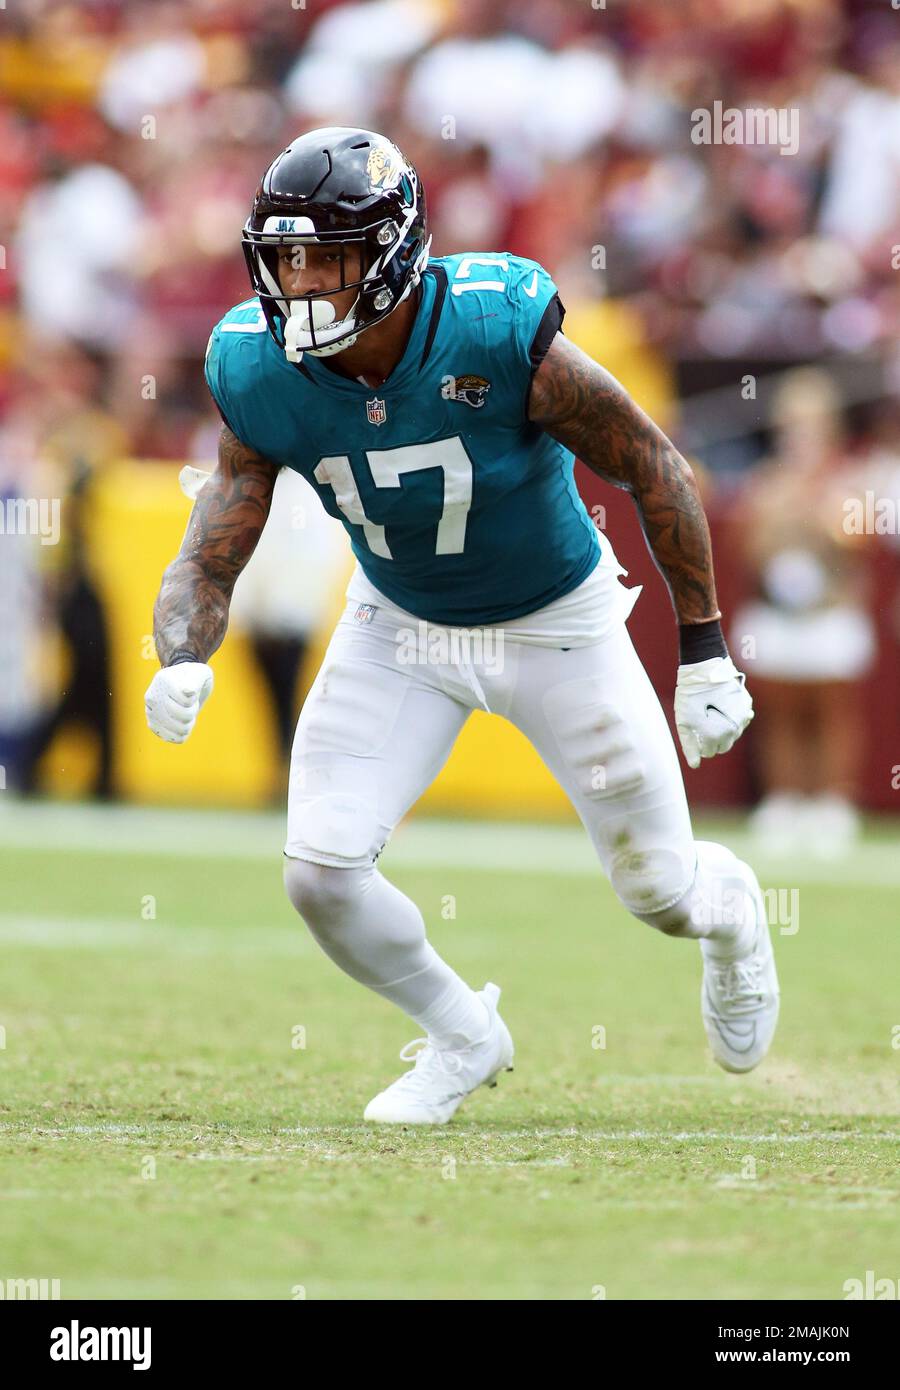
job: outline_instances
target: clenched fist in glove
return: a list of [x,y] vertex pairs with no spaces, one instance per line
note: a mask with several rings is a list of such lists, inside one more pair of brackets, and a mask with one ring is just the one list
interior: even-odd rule
[[729,656],[717,656],[699,662],[679,666],[675,696],[675,722],[686,760],[692,769],[699,767],[701,759],[729,751],[755,715],[751,698],[745,687],[745,675],[736,669]]
[[153,732],[166,741],[174,743],[183,743],[192,731],[200,709],[212,691],[214,678],[212,669],[206,664],[194,661],[184,661],[157,671],[145,695],[145,707],[148,725]]

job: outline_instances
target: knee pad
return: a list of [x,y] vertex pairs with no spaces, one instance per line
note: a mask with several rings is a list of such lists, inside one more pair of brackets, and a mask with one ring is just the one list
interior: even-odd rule
[[359,896],[363,888],[360,869],[334,867],[307,860],[285,856],[284,865],[284,886],[291,903],[313,931],[327,930],[329,923],[333,923],[347,904]]
[[291,837],[285,852],[290,856],[336,867],[360,866],[373,861],[383,844],[374,804],[356,795],[336,792],[311,797],[298,805],[292,818]]
[[621,852],[614,858],[610,867],[610,882],[619,900],[634,915],[665,931],[679,928],[679,923],[676,919],[669,925],[668,911],[682,902],[691,887],[696,865],[686,863],[682,854],[675,850],[664,848],[652,848],[642,850],[629,849]]

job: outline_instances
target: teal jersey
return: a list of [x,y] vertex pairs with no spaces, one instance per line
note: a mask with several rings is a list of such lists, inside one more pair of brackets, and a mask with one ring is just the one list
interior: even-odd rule
[[533,376],[565,314],[552,279],[538,263],[505,253],[455,255],[432,260],[423,275],[418,310],[404,354],[388,379],[377,390],[340,374],[327,359],[306,355],[292,365],[270,335],[256,298],[234,307],[213,330],[206,359],[206,380],[225,422],[241,441],[273,462],[301,473],[317,492],[326,510],[343,522],[360,565],[372,584],[395,605],[425,620],[456,626],[492,625],[538,610],[578,586],[599,562],[599,537],[573,482],[574,455],[527,419],[527,400]]

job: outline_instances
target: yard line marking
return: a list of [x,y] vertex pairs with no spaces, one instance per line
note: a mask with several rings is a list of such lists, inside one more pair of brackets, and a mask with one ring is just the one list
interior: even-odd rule
[[[705,1142],[772,1143],[839,1142],[862,1139],[896,1142],[900,1137],[900,1131],[832,1130],[818,1130],[800,1134],[751,1134],[727,1131],[690,1131],[680,1132],[647,1130],[613,1131],[580,1130],[575,1128],[506,1130],[484,1127],[473,1131],[460,1128],[445,1132],[447,1138],[495,1138],[504,1141],[518,1137],[535,1141],[547,1138],[576,1138],[580,1141],[620,1143],[639,1142]],[[354,1127],[288,1127],[277,1132],[284,1134],[306,1134],[311,1137],[328,1133],[350,1137],[359,1133]]]
[[[35,802],[5,794],[0,805],[0,848],[43,849],[52,842],[74,850],[116,853],[164,853],[173,857],[277,861],[282,855],[286,822],[282,812],[212,810]],[[396,868],[439,868],[462,863],[476,869],[525,873],[561,873],[602,878],[602,871],[582,827],[574,825],[418,818],[399,826],[385,854],[385,863]],[[750,839],[742,827],[700,819],[697,828],[698,838],[721,838],[741,857],[749,859],[765,881],[795,886],[808,882],[884,887],[900,885],[900,859],[895,841],[862,842],[845,858],[820,859],[810,856],[777,857],[765,852]]]
[[20,1132],[24,1135],[46,1137],[67,1136],[71,1134],[128,1134],[145,1132],[150,1126],[146,1125],[123,1124],[69,1125],[64,1127],[47,1125],[43,1126],[33,1126],[11,1122],[1,1122],[0,1131],[9,1132]]
[[0,944],[20,945],[50,949],[106,949],[112,947],[139,948],[157,951],[161,946],[188,955],[283,955],[291,957],[316,955],[315,943],[299,922],[283,928],[176,926],[155,921],[137,922],[131,918],[32,915],[20,913],[0,913]]
[[[431,1139],[492,1140],[504,1141],[521,1138],[532,1142],[547,1139],[576,1138],[581,1142],[624,1143],[643,1142],[692,1142],[777,1143],[842,1142],[860,1140],[896,1143],[900,1137],[900,1129],[887,1131],[849,1130],[818,1130],[801,1133],[749,1133],[714,1130],[684,1131],[637,1130],[629,1131],[580,1130],[575,1128],[522,1128],[510,1130],[482,1127],[471,1129],[457,1128],[430,1135]],[[153,1121],[136,1124],[119,1124],[115,1123],[35,1126],[26,1123],[0,1122],[0,1132],[17,1132],[29,1137],[64,1137],[86,1135],[122,1135],[171,1134],[174,1129],[196,1128],[197,1121]],[[355,1126],[305,1126],[282,1128],[275,1132],[314,1140],[326,1137],[356,1138],[373,1138],[371,1129],[361,1122]],[[286,1148],[261,1156],[275,1158],[295,1153],[294,1149]],[[228,1137],[240,1136],[242,1132],[237,1126],[228,1129]],[[361,1155],[354,1152],[347,1157],[358,1159]],[[371,1157],[382,1157],[376,1150]],[[208,1149],[201,1152],[211,1155]]]

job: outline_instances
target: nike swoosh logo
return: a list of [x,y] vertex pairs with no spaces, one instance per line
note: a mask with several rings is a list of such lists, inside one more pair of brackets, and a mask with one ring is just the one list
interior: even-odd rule
[[525,287],[524,292],[527,295],[532,298],[536,296],[538,284],[538,272],[535,271],[530,287]]
[[738,726],[734,720],[714,704],[708,703],[705,707],[705,712],[714,711],[727,721],[737,731]]

